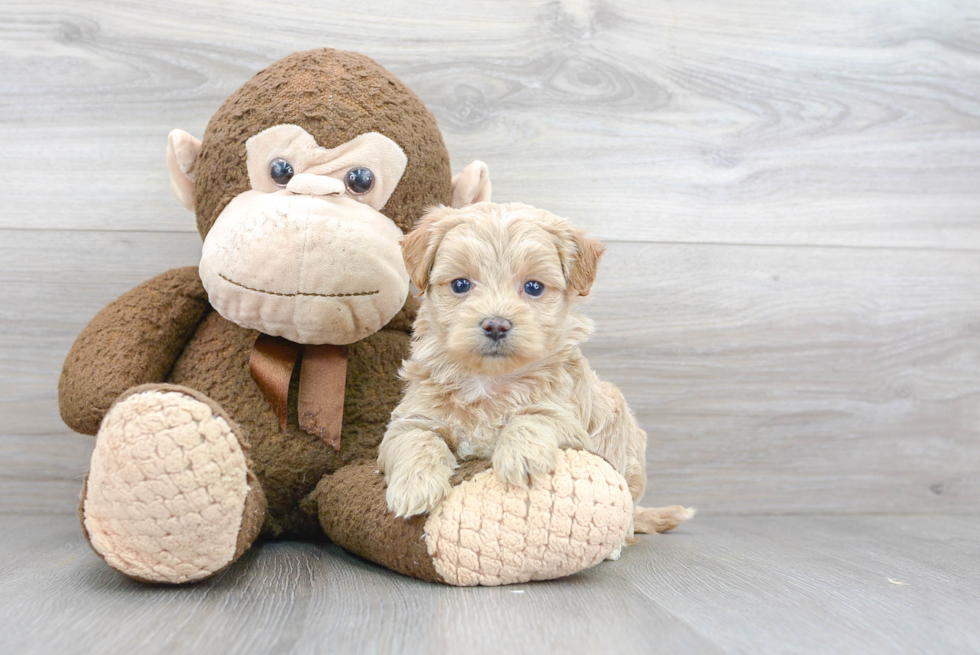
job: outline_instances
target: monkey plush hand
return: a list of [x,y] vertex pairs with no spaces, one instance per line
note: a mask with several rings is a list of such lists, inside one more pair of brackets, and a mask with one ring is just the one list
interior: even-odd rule
[[628,532],[631,503],[625,481],[600,459],[582,452],[565,452],[547,484],[521,490],[502,487],[484,463],[471,463],[457,472],[452,493],[431,515],[406,521],[392,517],[385,507],[383,478],[377,473],[376,450],[402,390],[397,371],[406,354],[416,308],[398,243],[431,204],[460,206],[491,197],[486,167],[477,161],[452,178],[446,150],[434,119],[416,95],[372,60],[357,54],[324,49],[292,54],[257,74],[223,104],[209,122],[202,142],[179,129],[170,134],[167,155],[174,193],[195,215],[204,242],[200,266],[171,270],[131,290],[102,310],[83,331],[68,354],[59,385],[60,412],[69,427],[97,438],[79,509],[87,540],[110,567],[138,580],[176,584],[203,579],[231,565],[258,538],[329,536],[347,549],[408,575],[454,584],[495,584],[564,576],[596,563],[615,550]]

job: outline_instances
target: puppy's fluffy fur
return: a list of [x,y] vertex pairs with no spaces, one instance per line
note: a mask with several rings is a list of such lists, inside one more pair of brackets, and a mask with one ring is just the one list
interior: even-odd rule
[[[606,458],[627,480],[634,502],[641,498],[646,483],[645,454],[647,438],[616,386],[599,380],[578,348],[592,332],[592,322],[573,308],[590,291],[604,247],[559,217],[526,205],[483,203],[460,209],[436,208],[402,242],[405,261],[413,281],[424,296],[414,328],[411,355],[400,372],[408,384],[405,397],[395,411],[379,450],[379,469],[386,475],[388,508],[401,518],[426,513],[450,492],[450,479],[459,459],[474,457],[492,460],[495,472],[504,482],[526,486],[530,480],[553,472],[559,448],[583,448]],[[675,507],[634,509],[635,532],[667,531],[694,514],[690,509]],[[486,320],[508,321],[511,325],[503,338],[493,339]],[[524,286],[534,280],[545,287],[536,298]],[[455,280],[468,280],[470,289],[460,293],[465,284],[452,285]]]

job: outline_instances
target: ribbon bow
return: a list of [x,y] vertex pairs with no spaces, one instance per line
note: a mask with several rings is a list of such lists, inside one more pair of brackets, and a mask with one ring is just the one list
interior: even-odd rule
[[347,346],[297,344],[284,338],[260,334],[253,347],[249,360],[250,374],[270,404],[279,421],[282,431],[287,428],[289,384],[296,364],[301,360],[298,400],[298,418],[300,428],[317,437],[339,453],[340,447],[347,365]]

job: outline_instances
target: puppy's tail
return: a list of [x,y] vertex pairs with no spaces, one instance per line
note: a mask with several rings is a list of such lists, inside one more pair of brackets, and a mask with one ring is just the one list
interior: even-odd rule
[[667,507],[653,508],[647,508],[635,505],[634,514],[634,532],[647,534],[656,532],[660,533],[669,531],[675,528],[683,522],[693,517],[697,511],[693,508],[687,508],[677,505]]

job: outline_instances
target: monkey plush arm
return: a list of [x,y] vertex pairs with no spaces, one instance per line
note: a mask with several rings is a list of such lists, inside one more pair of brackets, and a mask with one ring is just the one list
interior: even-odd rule
[[185,267],[168,271],[132,289],[102,309],[82,331],[67,356],[59,382],[59,402],[61,415],[66,424],[77,432],[94,435],[110,405],[130,387],[153,382],[163,382],[209,307],[207,294],[202,285],[196,267]]

